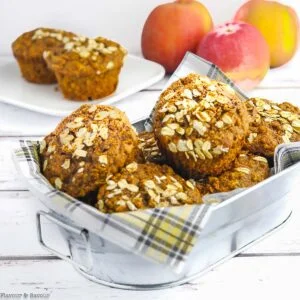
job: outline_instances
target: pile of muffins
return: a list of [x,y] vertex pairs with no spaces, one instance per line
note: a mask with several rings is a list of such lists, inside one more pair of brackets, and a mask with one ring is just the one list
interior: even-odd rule
[[119,74],[122,67],[124,58],[128,52],[124,48],[117,43],[101,37],[94,38],[90,38],[61,30],[46,28],[38,28],[32,31],[24,33],[13,42],[12,47],[13,53],[18,62],[23,77],[29,82],[41,84],[49,84],[58,82],[59,88],[66,99],[79,100],[90,100],[102,98],[114,92],[117,86]]
[[300,109],[288,103],[277,104],[268,100],[257,98],[242,101],[229,85],[195,74],[190,74],[170,85],[160,96],[155,107],[153,117],[153,132],[136,133],[124,113],[111,106],[91,105],[84,105],[61,122],[53,133],[49,134],[40,144],[40,157],[44,175],[56,188],[97,207],[101,212],[108,213],[130,211],[141,209],[203,203],[203,195],[253,186],[268,177],[275,148],[278,144],[300,141]]

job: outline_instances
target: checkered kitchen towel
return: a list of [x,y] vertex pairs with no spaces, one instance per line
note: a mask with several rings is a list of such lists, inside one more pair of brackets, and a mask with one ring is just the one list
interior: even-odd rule
[[[57,190],[50,185],[45,177],[41,174],[38,153],[39,143],[32,141],[20,141],[20,147],[14,151],[14,160],[20,173],[33,193],[38,196],[47,207],[61,216],[68,222],[73,222],[77,225],[87,229],[131,252],[151,260],[168,266],[178,273],[182,270],[187,259],[208,219],[212,207],[211,203],[221,202],[231,197],[241,190],[236,190],[232,192],[210,195],[205,198],[206,204],[143,210],[139,211],[111,214],[103,214],[94,208],[79,201]],[[235,88],[241,98],[246,99],[245,95],[215,66],[192,54],[187,54],[179,67],[171,78],[171,82],[192,72],[203,74],[228,83]],[[300,143],[279,146],[275,156],[275,174],[300,160]],[[150,118],[147,123],[151,126]]]

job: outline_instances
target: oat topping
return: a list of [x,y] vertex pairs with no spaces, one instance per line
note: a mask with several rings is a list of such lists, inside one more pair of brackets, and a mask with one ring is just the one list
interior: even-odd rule
[[[257,114],[255,122],[259,123],[263,121],[262,120],[268,123],[277,122],[282,126],[283,132],[281,137],[283,142],[287,143],[291,142],[291,138],[294,132],[300,134],[300,114],[285,110],[281,108],[281,104],[276,104],[270,101],[264,99],[258,98],[253,98],[248,101],[249,106],[255,107]],[[253,140],[249,135],[248,141],[252,144]]]
[[135,172],[137,170],[138,164],[135,162],[133,162],[129,164],[126,166],[127,171],[131,172]]
[[45,150],[46,146],[46,142],[44,139],[40,141],[40,147],[39,152],[41,153]]
[[106,67],[108,70],[109,70],[114,68],[114,64],[111,60],[110,63],[109,61]]
[[[112,54],[119,50],[126,54],[127,52],[123,47],[109,46],[105,46],[105,40],[98,38],[94,39],[79,36],[71,38],[69,42],[65,43],[64,48],[67,51],[71,51],[79,54],[83,58],[87,58],[91,57],[92,61],[96,61],[100,55],[105,55]],[[106,66],[107,71],[115,67],[113,61],[109,61]],[[96,73],[98,75],[102,73],[98,70]]]
[[87,153],[87,151],[80,149],[76,149],[73,154],[73,156],[82,157],[86,157]]
[[61,166],[62,168],[67,169],[70,167],[70,159],[66,159],[62,165]]
[[254,139],[257,137],[257,133],[250,133],[247,139],[249,143],[253,143]]
[[224,123],[229,125],[233,123],[233,121],[229,115],[225,114],[222,116],[222,120]]
[[[42,29],[38,29],[33,33],[32,40],[41,39],[51,37],[56,39],[62,42],[66,51],[72,51],[77,53],[83,58],[87,58],[91,56],[91,59],[95,61],[99,57],[99,53],[105,55],[114,53],[114,52],[118,51],[118,47],[115,46],[105,46],[105,40],[88,38],[80,35],[72,37],[64,36],[63,31],[52,32]],[[111,60],[106,67],[108,70],[114,68],[114,64]],[[44,58],[48,56],[50,52],[46,50],[43,54]],[[122,52],[126,54],[127,52],[123,47],[119,47]],[[99,75],[101,73],[100,71],[95,74]]]
[[82,173],[84,170],[84,168],[79,168],[77,171],[77,173]]
[[220,120],[221,121],[217,121],[215,124],[216,127],[220,129],[224,127],[224,122]]
[[[83,197],[88,193],[92,191],[96,191],[102,183],[109,179],[110,173],[114,174],[134,160],[136,156],[137,146],[137,137],[131,126],[130,122],[123,113],[116,108],[100,105],[83,105],[71,115],[63,120],[57,127],[55,131],[46,137],[42,149],[41,158],[44,165],[44,174],[54,186],[61,187],[60,189],[75,197]],[[61,186],[58,182],[58,177],[61,181]],[[129,185],[129,189],[136,189]]]
[[70,41],[69,37],[63,35],[63,32],[61,31],[54,32],[46,31],[42,29],[39,29],[35,31],[32,37],[32,40],[41,39],[48,37],[51,37],[56,39],[59,41],[63,41],[61,42],[66,43]]
[[268,163],[268,162],[266,158],[261,156],[256,156],[252,158],[254,160],[266,163],[267,165]]
[[97,130],[99,131],[99,136],[104,140],[106,140],[108,137],[108,128],[106,127],[101,127]]
[[250,174],[250,169],[245,167],[238,167],[233,170],[235,170],[239,172],[245,173],[246,174]]
[[235,93],[233,89],[227,85],[220,82],[212,81],[206,77],[196,76],[192,75],[185,77],[194,76],[190,84],[194,88],[188,88],[180,89],[174,82],[175,90],[166,92],[161,97],[165,102],[158,110],[158,114],[162,114],[160,134],[168,140],[168,150],[173,153],[184,152],[186,158],[196,161],[201,160],[211,160],[228,152],[230,149],[227,145],[217,144],[212,140],[209,139],[209,131],[215,127],[218,130],[230,130],[230,127],[234,125],[235,121],[231,111],[235,109],[232,99],[236,99]]
[[195,181],[191,179],[186,181],[186,185],[191,189],[194,190],[195,188],[196,183],[195,182]]
[[47,167],[48,161],[49,160],[45,160],[43,164],[43,171],[45,171]]
[[[66,124],[66,129],[60,134],[59,138],[62,145],[67,151],[73,152],[73,156],[78,157],[86,157],[87,153],[86,147],[90,147],[94,145],[94,141],[97,137],[104,139],[102,140],[107,140],[109,135],[108,127],[102,124],[100,125],[91,122],[89,126],[83,123],[83,118],[77,117],[73,121]],[[96,115],[95,116],[94,120],[98,121],[110,116],[110,111],[101,111],[96,114],[97,107],[92,105],[87,112],[92,113]],[[50,146],[49,146],[47,151],[50,153],[56,149]]]
[[54,182],[55,186],[57,189],[61,189],[62,188],[62,184],[63,184],[60,178],[58,177],[57,177]]
[[[128,201],[130,200],[126,201],[126,205],[127,205],[130,211],[134,211],[137,210],[136,206],[130,201]],[[121,204],[122,206],[122,203]]]
[[[61,42],[63,47],[64,51],[77,53],[80,57],[86,59],[90,59],[94,62],[98,60],[101,57],[107,55],[111,55],[119,51],[125,54],[128,52],[122,46],[116,45],[106,45],[110,44],[106,39],[102,38],[89,38],[82,36],[78,35],[70,36],[68,32],[66,35],[63,31],[57,31],[51,32],[45,29],[37,29],[34,33],[31,40],[38,40],[51,37]],[[106,63],[106,70],[110,70],[116,67],[114,61],[110,61]],[[47,50],[42,53],[43,54],[44,59],[48,58],[52,52]],[[95,70],[96,75],[100,75],[102,71],[98,70]]]
[[268,162],[266,158],[262,156],[257,156],[246,151],[242,151],[233,163],[233,167],[225,171],[221,174],[217,176],[209,176],[205,179],[200,182],[197,182],[197,186],[203,194],[211,193],[226,192],[239,188],[246,188],[254,185],[262,181],[268,177],[270,173]]
[[137,161],[142,162],[146,161],[153,162],[160,162],[164,161],[164,158],[159,148],[153,132],[148,132],[144,131],[139,134],[138,137],[139,142],[138,147],[140,150],[142,157],[142,159]]
[[[147,164],[136,164],[134,170],[130,167],[128,171],[128,166],[120,173],[110,178],[105,187],[100,188],[98,196],[98,199],[102,201],[97,207],[103,212],[118,211],[123,211],[127,210],[132,211],[142,208],[143,206],[151,208],[156,207],[165,207],[170,205],[175,205],[190,204],[194,201],[201,201],[199,193],[197,189],[195,189],[195,182],[191,180],[186,181],[174,173],[169,167],[149,163]],[[194,197],[195,194],[196,198],[194,200],[190,197]],[[161,174],[166,173],[166,175]]]
[[111,115],[109,111],[101,111],[99,112],[95,115],[94,120],[102,120],[110,116]]
[[173,136],[175,134],[175,130],[169,127],[163,127],[161,130],[161,134],[165,136]]
[[48,146],[47,153],[53,153],[55,151],[56,147],[55,145],[51,145],[51,144]]
[[100,157],[99,155],[99,160],[100,164],[108,165],[106,164],[108,164],[108,160],[107,155],[101,155]]
[[97,109],[97,105],[93,104],[95,105],[90,105],[90,108],[88,110],[89,113],[92,113],[96,111]]

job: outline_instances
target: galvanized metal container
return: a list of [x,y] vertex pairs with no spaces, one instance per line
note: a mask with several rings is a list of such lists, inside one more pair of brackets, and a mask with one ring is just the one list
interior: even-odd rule
[[[85,217],[80,218],[72,213],[68,214],[59,206],[47,205],[50,212],[38,212],[37,217],[38,238],[41,244],[52,253],[73,264],[81,274],[94,281],[114,287],[129,289],[158,289],[178,285],[189,281],[211,269],[215,266],[241,252],[247,247],[272,232],[287,220],[291,213],[290,201],[292,196],[293,187],[299,183],[300,177],[300,162],[248,189],[244,190],[212,208],[206,216],[206,222],[190,255],[181,272],[175,273],[169,266],[155,263],[124,249],[99,235],[89,227]],[[197,72],[228,83],[230,80],[215,66],[192,54],[187,54],[183,61],[171,78],[169,83],[191,72]],[[65,243],[68,253],[63,254],[59,247],[58,243],[48,243],[49,235],[45,230],[43,219],[46,219],[48,226],[55,226],[59,229],[60,235]],[[43,193],[43,181],[39,182],[39,190],[28,180],[27,185],[38,198],[47,204],[47,192]],[[138,130],[143,130],[144,121],[135,124]],[[245,95],[235,86],[237,93],[242,99],[246,99]],[[148,125],[151,126],[151,120],[148,120]],[[19,161],[15,160],[17,166]]]
[[[239,253],[254,242],[268,234],[285,222],[291,213],[290,201],[292,196],[293,187],[299,183],[300,162],[248,189],[241,192],[219,204],[214,206],[207,216],[206,224],[201,232],[196,245],[192,251],[182,271],[178,274],[171,270],[168,266],[155,263],[126,250],[94,233],[84,226],[81,221],[52,209],[48,212],[37,212],[37,224],[39,241],[50,252],[73,264],[78,271],[91,280],[114,287],[129,289],[153,289],[169,287],[187,282],[209,270],[216,265]],[[43,218],[47,219],[47,224],[51,223],[57,226],[69,252],[68,254],[62,254],[57,244],[51,246],[44,241],[50,239],[44,231],[44,226],[40,226]],[[32,186],[30,182],[26,182],[28,186],[37,197],[42,197]]]

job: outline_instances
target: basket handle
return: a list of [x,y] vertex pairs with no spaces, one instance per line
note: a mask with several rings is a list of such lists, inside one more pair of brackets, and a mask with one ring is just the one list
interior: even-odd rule
[[[76,267],[86,272],[90,271],[92,268],[92,258],[89,239],[89,234],[88,230],[66,223],[56,218],[53,214],[42,211],[38,211],[36,215],[37,230],[38,240],[42,247],[51,253],[64,260],[67,261]],[[88,266],[79,263],[74,260],[71,254],[70,247],[70,242],[68,242],[70,255],[66,255],[55,249],[51,247],[46,244],[43,238],[41,222],[41,218],[42,216],[59,227],[72,233],[76,234],[81,237],[84,242],[84,248],[86,252],[86,256],[88,261]]]

